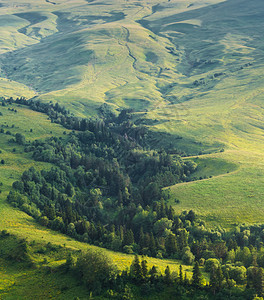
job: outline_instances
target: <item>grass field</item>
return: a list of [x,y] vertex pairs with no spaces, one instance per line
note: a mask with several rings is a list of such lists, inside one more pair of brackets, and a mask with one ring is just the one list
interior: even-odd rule
[[[191,160],[194,161],[197,165],[196,171],[189,176],[193,179],[207,179],[212,177],[230,173],[230,172],[234,172],[237,168],[237,165],[226,160],[220,158],[216,158],[209,156],[199,156],[195,157],[191,157]],[[187,159],[184,160],[188,160],[188,157]]]

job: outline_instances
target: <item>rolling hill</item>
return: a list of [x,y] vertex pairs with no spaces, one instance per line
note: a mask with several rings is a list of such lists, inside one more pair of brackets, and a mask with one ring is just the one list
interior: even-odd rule
[[[264,224],[264,123],[263,80],[264,76],[263,51],[263,0],[165,0],[18,0],[14,1],[0,0],[0,97],[24,97],[38,101],[58,103],[78,117],[108,118],[101,112],[105,110],[116,114],[123,109],[132,109],[132,121],[139,126],[145,126],[151,134],[149,149],[164,148],[177,157],[177,151],[185,154],[184,161],[193,160],[198,166],[189,181],[166,187],[171,190],[171,197],[168,201],[177,213],[192,210],[199,216],[194,228],[194,235],[203,232],[207,225],[208,233],[225,236],[226,229],[240,230],[238,224]],[[76,252],[95,247],[41,226],[30,216],[8,204],[6,199],[14,181],[20,179],[22,172],[33,166],[38,170],[51,167],[50,163],[36,162],[23,146],[10,142],[10,136],[20,133],[30,142],[54,136],[58,139],[64,139],[69,130],[50,121],[46,115],[13,103],[11,109],[3,105],[0,109],[0,125],[8,134],[1,133],[0,146],[0,210],[1,214],[0,231],[4,230],[20,239],[26,239],[28,245],[37,253],[34,257],[37,268],[29,270],[23,265],[13,264],[0,257],[0,295],[7,299],[22,298],[32,290],[32,299],[39,298],[71,299],[77,294],[84,298],[89,296],[78,283],[72,282],[69,274],[57,279],[54,273],[46,274],[45,268],[62,266],[65,262],[65,251]],[[178,253],[173,259],[148,258],[149,266],[158,265],[163,273],[168,264],[172,271],[179,271],[179,261],[184,255]],[[106,250],[120,270],[126,269],[133,259],[132,255]],[[38,253],[38,247],[46,247],[48,243],[60,248],[58,255]],[[3,242],[5,234],[0,233],[0,254],[5,252],[9,245]],[[247,239],[248,227],[242,228],[240,235]],[[41,281],[42,289],[38,290],[34,286],[37,280]],[[189,278],[192,267],[184,266]],[[192,221],[185,218],[186,227]],[[215,257],[211,252],[205,259]],[[149,213],[141,207],[143,215]],[[258,256],[263,255],[260,247]],[[231,246],[228,255],[234,250]]]
[[212,154],[208,157],[223,159],[232,164],[236,164],[238,169],[223,176],[173,187],[174,196],[181,201],[175,208],[181,210],[192,208],[214,223],[220,220],[226,226],[238,222],[262,222],[263,180],[263,79],[262,4],[261,0],[247,1],[239,0],[217,1],[152,1],[17,1],[15,5],[1,0],[0,17],[2,34],[0,59],[1,65],[1,80],[0,91],[3,96],[17,96],[34,97],[43,101],[58,101],[79,116],[97,116],[99,107],[106,102],[113,111],[123,108],[133,108],[138,123],[146,124],[154,132],[162,132],[181,137],[173,142],[173,146],[183,150],[188,154],[206,154],[225,149],[225,152]]

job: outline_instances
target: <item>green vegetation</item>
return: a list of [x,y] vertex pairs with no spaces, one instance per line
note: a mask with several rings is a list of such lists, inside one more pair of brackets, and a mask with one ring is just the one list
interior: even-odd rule
[[[133,168],[127,167],[127,175],[115,169],[110,162],[114,157],[115,164],[120,166],[127,161],[131,153],[119,151],[128,146],[134,151],[140,147],[134,140],[132,145],[129,141],[130,135],[135,134],[133,129],[124,140],[117,133],[122,131],[127,122],[122,122],[124,111],[116,118],[111,130],[96,121],[76,118],[69,116],[67,111],[57,105],[45,105],[34,102],[28,102],[29,107],[46,112],[54,123],[62,123],[67,127],[77,129],[77,133],[72,131],[63,131],[60,138],[52,137],[28,142],[26,136],[19,132],[14,133],[2,130],[0,134],[10,137],[6,142],[9,146],[23,146],[25,153],[31,154],[33,158],[55,164],[60,168],[46,168],[39,171],[32,167],[23,173],[21,179],[13,182],[13,188],[7,198],[8,202],[31,215],[43,225],[71,236],[78,240],[117,250],[151,256],[181,259],[183,263],[190,266],[196,261],[190,278],[188,274],[183,282],[182,267],[176,266],[177,274],[172,275],[171,264],[157,259],[159,268],[163,263],[162,276],[157,274],[157,282],[153,284],[151,276],[156,276],[155,268],[148,269],[145,258],[140,263],[136,255],[128,273],[124,265],[121,277],[115,277],[121,270],[117,271],[104,252],[98,252],[96,248],[66,239],[64,249],[61,245],[65,237],[58,235],[56,244],[63,248],[55,259],[48,250],[53,245],[45,246],[38,235],[36,241],[42,245],[37,253],[47,255],[42,258],[46,265],[48,260],[52,260],[52,265],[62,268],[64,259],[67,272],[81,281],[88,287],[87,292],[92,291],[100,296],[110,292],[114,300],[126,293],[133,294],[132,298],[137,299],[137,293],[148,288],[154,297],[164,292],[169,299],[171,291],[169,287],[174,285],[182,287],[177,291],[178,295],[192,297],[198,293],[210,299],[212,293],[222,297],[231,293],[242,299],[254,294],[262,295],[263,239],[263,226],[240,226],[231,231],[209,229],[204,222],[200,220],[192,210],[176,215],[174,209],[166,204],[161,197],[168,197],[168,190],[162,192],[161,188],[167,180],[182,180],[196,170],[197,164],[188,158],[184,163],[178,158],[173,162],[164,151],[152,158],[154,152],[148,157],[143,149],[138,153],[139,161],[133,163]],[[35,264],[39,265],[40,258],[33,255],[26,241],[17,242],[12,236],[8,244],[4,243],[2,251],[4,259],[26,263],[23,268],[32,268]],[[17,115],[19,120],[21,104],[14,106],[13,100],[2,102],[6,112],[11,112]],[[210,275],[210,288],[206,287],[199,265],[203,266]],[[90,181],[85,172],[79,177],[80,166],[84,171],[87,164],[94,180]],[[100,164],[101,150],[105,157],[104,167],[108,165],[108,174]],[[115,207],[121,214],[116,218],[111,209],[111,203],[115,203]],[[52,233],[42,229],[42,234],[51,242]],[[139,167],[142,159],[148,175],[144,175]],[[76,249],[89,249],[87,253],[78,255]],[[117,254],[110,253],[114,263],[118,261]],[[115,145],[118,141],[119,152],[115,158]],[[8,233],[2,232],[2,239],[9,237]],[[124,256],[127,265],[132,256]],[[101,176],[97,178],[95,171],[99,168]],[[15,103],[27,103],[22,99],[17,99]],[[153,258],[149,258],[150,266],[156,262]],[[115,180],[109,181],[110,176],[119,176]],[[158,173],[160,169],[164,170],[165,177]],[[201,158],[198,165],[203,164],[206,159]],[[222,168],[235,167],[231,163]],[[34,132],[33,128],[25,133],[30,134]],[[91,272],[96,272],[97,276],[91,276]],[[26,231],[19,233],[25,237]],[[12,211],[12,207],[6,206],[8,210]],[[151,167],[147,167],[150,158]],[[114,186],[118,181],[121,186]],[[66,150],[70,148],[69,157]],[[10,151],[14,152],[14,148],[10,147]],[[181,173],[181,177],[173,176]],[[36,224],[32,228],[39,229]],[[72,255],[78,258],[76,262]],[[140,169],[141,176],[137,177]],[[108,190],[104,186],[112,187]],[[50,292],[55,293],[55,288]],[[141,157],[139,153],[145,154]]]
[[[44,141],[38,140],[28,143],[23,135],[16,133],[15,138],[8,141],[12,143],[23,144],[25,153],[32,153],[32,157],[38,161],[44,161],[55,164],[58,168],[38,171],[32,167],[23,173],[20,181],[15,181],[7,199],[12,206],[17,207],[37,219],[42,225],[69,235],[76,239],[115,250],[130,253],[138,252],[157,257],[180,257],[186,255],[184,250],[182,254],[176,253],[187,245],[188,232],[182,231],[173,209],[164,204],[164,199],[169,199],[169,190],[162,191],[162,187],[174,182],[180,182],[188,179],[191,173],[195,171],[196,164],[191,161],[183,162],[179,157],[173,162],[170,156],[164,150],[159,152],[143,150],[136,142],[137,137],[130,143],[132,132],[124,138],[115,132],[122,132],[123,128],[127,128],[127,120],[123,121],[123,116],[129,114],[122,112],[116,119],[110,130],[101,122],[84,119],[79,120],[68,115],[68,112],[58,105],[39,104],[35,102],[28,102],[19,98],[15,103],[24,103],[35,109],[46,111],[52,122],[58,122],[69,128],[80,131],[64,134],[64,138],[53,137]],[[12,99],[2,103],[12,104]]]
[[197,163],[197,167],[194,173],[191,174],[190,178],[194,179],[192,180],[206,179],[221,175],[228,174],[228,173],[236,171],[238,167],[235,163],[232,163],[226,160],[218,158],[214,158],[211,156],[206,156],[208,157],[199,156],[201,157],[192,158],[193,162]]
[[[175,273],[168,265],[162,274],[158,267],[149,265],[149,260],[144,257],[139,258],[136,254],[128,269],[121,271],[116,269],[109,256],[104,252],[93,249],[83,253],[66,247],[53,245],[49,243],[28,242],[17,238],[3,230],[0,235],[1,267],[0,271],[1,277],[0,286],[2,299],[32,299],[36,298],[43,299],[73,299],[77,297],[85,300],[93,295],[94,299],[169,299],[175,296],[187,299],[216,299],[223,299],[232,295],[233,299],[253,299],[253,295],[263,295],[263,269],[252,266],[246,270],[237,263],[235,266],[230,263],[222,267],[217,259],[208,259],[204,267],[210,274],[210,285],[206,285],[201,268],[197,261],[192,270],[192,275],[189,279],[182,271],[182,265]],[[246,248],[242,251],[237,250],[235,256],[230,252],[229,259],[239,257],[249,263],[250,250]],[[235,280],[240,284],[235,287]],[[247,289],[244,288],[247,281]]]
[[[256,295],[263,296],[263,225],[264,220],[263,189],[264,168],[263,163],[264,136],[262,39],[263,31],[262,0],[246,1],[239,0],[149,1],[100,1],[25,0],[14,3],[5,2],[0,4],[0,93],[2,97],[25,97],[32,99],[26,104],[24,100],[4,102],[0,109],[0,230],[8,230],[11,236],[3,232],[1,239],[1,296],[5,299],[23,298],[26,293],[32,295],[32,299],[90,297],[89,290],[78,287],[78,280],[71,274],[85,257],[84,251],[102,246],[109,248],[100,257],[108,253],[121,271],[133,266],[121,280],[127,280],[121,290],[109,288],[107,298],[140,298],[143,291],[151,291],[149,299],[168,299],[185,296],[194,299],[226,298],[251,299]],[[156,264],[162,272],[159,281],[165,290],[154,290],[144,261],[132,263],[134,253],[156,256],[147,258],[149,269]],[[210,284],[205,287],[198,266],[203,266],[208,274],[202,274]],[[58,249],[58,255],[47,249],[48,242]],[[67,259],[68,270],[62,277],[61,268]],[[55,273],[50,273],[43,267],[54,267]],[[93,120],[78,119],[71,114],[84,118],[93,116]],[[17,258],[16,247],[25,256]],[[42,282],[41,289],[34,289],[38,282]],[[183,273],[178,266],[185,262]],[[146,281],[141,287],[138,277]],[[83,251],[80,257],[75,253],[79,249]],[[184,285],[185,269],[188,275]],[[81,270],[83,278],[87,270]],[[175,270],[179,276],[172,275]]]
[[[50,169],[51,165],[48,163],[33,161],[31,153],[24,152],[24,145],[19,145],[15,142],[16,134],[24,136],[26,142],[38,139],[44,139],[52,137],[54,133],[58,137],[65,138],[65,134],[70,131],[55,123],[51,123],[44,114],[29,109],[21,105],[13,104],[12,105],[0,106],[0,110],[2,114],[0,123],[4,132],[9,131],[12,135],[1,133],[1,151],[0,156],[5,162],[0,168],[5,171],[0,172],[2,185],[1,183],[0,205],[1,213],[0,229],[5,230],[21,238],[26,239],[30,243],[35,242],[41,246],[38,247],[46,247],[47,242],[60,248],[64,244],[66,249],[73,251],[90,249],[95,247],[80,242],[61,234],[45,228],[37,224],[31,217],[6,203],[6,198],[11,187],[14,181],[18,180],[24,171],[33,166],[37,170],[46,169]],[[66,286],[74,287],[69,292],[63,292],[61,298],[66,297],[70,299],[77,293],[81,298],[88,294],[84,291],[79,292],[79,288],[75,288],[73,283],[67,282],[73,278],[67,276],[60,279],[57,278],[56,273],[47,274],[45,270],[43,271],[31,269],[22,265],[18,266],[10,262],[2,261],[3,264],[1,285],[3,288],[1,293],[8,299],[15,299],[21,295],[21,298],[31,290],[32,299],[37,297],[45,299],[46,295],[50,295],[54,298],[59,297],[61,287]],[[128,268],[133,259],[133,255],[128,255],[117,252],[107,251],[120,270]],[[148,259],[149,266],[158,265],[160,270],[164,272],[167,265],[169,265],[172,271],[177,271],[179,267],[179,261],[153,258]],[[65,255],[59,259],[55,258],[49,253],[42,258],[38,258],[37,262],[42,261],[45,257],[51,265],[58,266],[66,260]],[[43,285],[43,289],[35,289],[34,287],[39,280]],[[190,275],[192,268],[188,266],[184,266],[185,271]],[[30,124],[28,124],[28,116],[30,116]],[[7,247],[14,248],[13,244]],[[13,128],[13,123],[16,124]],[[15,152],[12,150],[16,148]]]
[[[124,2],[100,1],[85,2],[81,0],[64,3],[60,2],[28,1],[16,6],[6,3],[1,8],[1,69],[0,91],[3,96],[20,96],[58,102],[80,116],[101,116],[102,107],[107,104],[109,110],[116,114],[119,108],[134,108],[133,120],[149,129],[155,138],[148,142],[151,148],[164,148],[188,155],[218,153],[207,157],[219,162],[221,170],[223,160],[238,167],[237,172],[232,172],[234,168],[230,166],[223,170],[231,172],[226,176],[214,178],[208,182],[194,182],[174,188],[175,198],[180,201],[179,210],[195,209],[197,213],[201,213],[213,225],[220,222],[224,226],[230,227],[234,222],[263,222],[262,204],[263,148],[263,129],[262,80],[263,66],[260,58],[263,21],[259,14],[263,2],[259,0],[237,4],[235,0],[221,1],[144,1],[139,5],[137,1]],[[218,175],[218,170],[198,173],[196,178]],[[196,190],[206,190],[205,196],[201,196]],[[207,209],[206,213],[200,211],[203,206]]]

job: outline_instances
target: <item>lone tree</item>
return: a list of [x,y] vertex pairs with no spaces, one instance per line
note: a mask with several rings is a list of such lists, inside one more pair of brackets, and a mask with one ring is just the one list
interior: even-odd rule
[[130,268],[130,274],[133,279],[137,282],[140,282],[142,280],[143,276],[142,271],[142,267],[140,263],[138,255],[135,255],[134,260],[133,260],[131,265]]
[[115,275],[116,271],[115,267],[109,257],[102,251],[90,249],[86,253],[82,254],[77,260],[76,269],[79,273],[83,281],[87,286],[91,290],[100,293],[102,289],[108,287],[111,280]]
[[171,272],[169,266],[167,266],[165,270],[165,275],[164,280],[167,285],[170,285],[172,282]]

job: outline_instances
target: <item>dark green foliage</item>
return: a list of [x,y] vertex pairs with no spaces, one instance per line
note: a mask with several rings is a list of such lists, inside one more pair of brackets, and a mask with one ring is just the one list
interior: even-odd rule
[[31,252],[28,244],[25,239],[20,239],[15,236],[11,235],[7,232],[6,231],[2,231],[0,235],[0,240],[1,258],[4,258],[13,262],[26,263],[27,267],[28,266],[32,265],[32,261],[30,256]]
[[217,290],[218,293],[220,291],[223,285],[223,282],[224,278],[221,266],[216,267],[218,268],[214,268],[211,270],[210,277],[210,285],[214,294]]
[[150,278],[151,283],[155,283],[157,281],[158,277],[158,272],[156,266],[153,266],[149,272]]
[[132,300],[134,298],[133,295],[131,288],[127,285],[126,285],[123,292],[121,296],[122,298],[122,300]]
[[177,243],[176,236],[173,234],[169,234],[167,238],[166,239],[165,245],[166,245],[167,254],[170,256],[176,253],[177,253],[178,249],[177,247]]
[[172,284],[172,279],[171,272],[169,266],[167,266],[165,270],[165,274],[164,279],[165,284],[169,285]]
[[[13,189],[8,196],[8,201],[34,217],[44,226],[63,232],[79,240],[119,251],[149,256],[179,258],[185,263],[192,265],[194,260],[205,263],[205,268],[210,274],[210,290],[213,295],[218,295],[219,299],[227,299],[224,289],[232,289],[237,284],[242,286],[247,282],[248,290],[263,295],[263,278],[264,256],[263,251],[264,233],[264,225],[241,226],[233,231],[227,232],[221,229],[215,230],[207,229],[205,225],[192,210],[176,215],[174,209],[166,203],[170,196],[170,190],[163,187],[187,180],[196,167],[195,163],[183,160],[179,157],[173,158],[167,151],[150,151],[143,148],[145,135],[149,134],[145,128],[133,125],[131,112],[123,110],[118,117],[110,115],[109,119],[101,120],[81,119],[73,117],[66,109],[56,104],[47,104],[19,99],[15,103],[25,104],[35,110],[46,113],[52,121],[72,130],[69,134],[65,133],[62,138],[53,137],[44,141],[40,140],[26,144],[23,135],[15,134],[15,141],[21,145],[25,145],[25,151],[31,153],[35,160],[53,163],[56,166],[48,170],[37,171],[33,167],[24,172],[20,180],[13,183]],[[160,277],[155,266],[148,272],[147,263],[145,259],[140,262],[136,255],[130,273],[120,279],[122,283],[118,293],[126,296],[125,282],[130,280],[137,285],[144,284],[143,291],[156,291],[165,281],[168,287],[175,283],[168,267],[164,277]],[[193,271],[192,289],[186,276],[184,280],[181,266],[176,282],[180,287],[176,292],[182,297],[195,289],[200,292],[202,279],[198,263],[196,262]],[[100,280],[90,283],[87,269],[81,269],[82,262],[88,266],[83,255],[77,263],[81,276],[91,289],[99,292],[101,288],[108,287],[106,282],[112,275],[98,284]],[[66,263],[67,269],[72,269],[73,261],[69,256]],[[27,251],[20,245],[19,251],[24,255]],[[18,253],[14,252],[16,258]],[[131,293],[127,292],[129,298]]]
[[179,283],[182,284],[183,284],[183,274],[182,265],[180,265],[179,270]]
[[135,256],[130,268],[130,275],[135,281],[136,282],[140,282],[142,280],[143,276],[142,265],[140,263],[138,255],[135,255]]
[[82,254],[77,260],[76,267],[75,267],[85,285],[91,290],[95,291],[97,293],[101,293],[102,289],[108,287],[110,279],[115,277],[116,271],[114,266],[109,257],[102,251],[90,249],[86,253]]
[[[187,244],[188,236],[183,231],[176,232],[177,226],[174,226],[175,230],[166,239],[164,252],[158,243],[164,243],[158,239],[172,229],[175,215],[173,208],[168,206],[163,199],[170,199],[170,190],[162,191],[163,187],[186,179],[186,174],[191,172],[192,164],[183,162],[179,157],[174,159],[164,151],[146,151],[137,143],[125,137],[121,134],[125,112],[121,112],[114,126],[107,127],[107,122],[76,118],[71,116],[68,111],[58,105],[46,104],[30,101],[21,98],[14,102],[28,106],[33,109],[48,114],[52,121],[74,130],[62,139],[53,137],[45,141],[37,140],[25,146],[25,152],[31,152],[35,160],[46,161],[54,164],[58,167],[38,172],[33,168],[24,172],[20,181],[14,184],[14,188],[19,194],[10,193],[8,201],[38,219],[43,225],[70,235],[77,239],[102,245],[112,249],[123,250],[128,253],[137,252],[141,254],[171,256],[175,255]],[[16,143],[26,144],[22,135],[16,133]],[[117,232],[109,231],[108,226],[116,225]],[[139,234],[141,226],[143,233]],[[7,103],[15,101],[10,99]]]
[[264,294],[264,273],[263,268],[259,268],[256,274],[255,283],[255,287],[258,294],[258,295],[262,297]]
[[145,258],[143,256],[142,258],[141,264],[142,276],[143,280],[146,280],[148,275],[148,271],[147,262]]
[[16,143],[20,145],[24,145],[25,143],[25,138],[22,134],[18,133],[15,134],[15,139]]
[[124,245],[130,245],[134,243],[134,237],[133,232],[130,228],[130,230],[126,231],[124,238]]
[[200,264],[196,261],[194,265],[193,272],[192,281],[192,285],[196,288],[200,288],[202,285],[202,280],[203,280],[199,265]]

